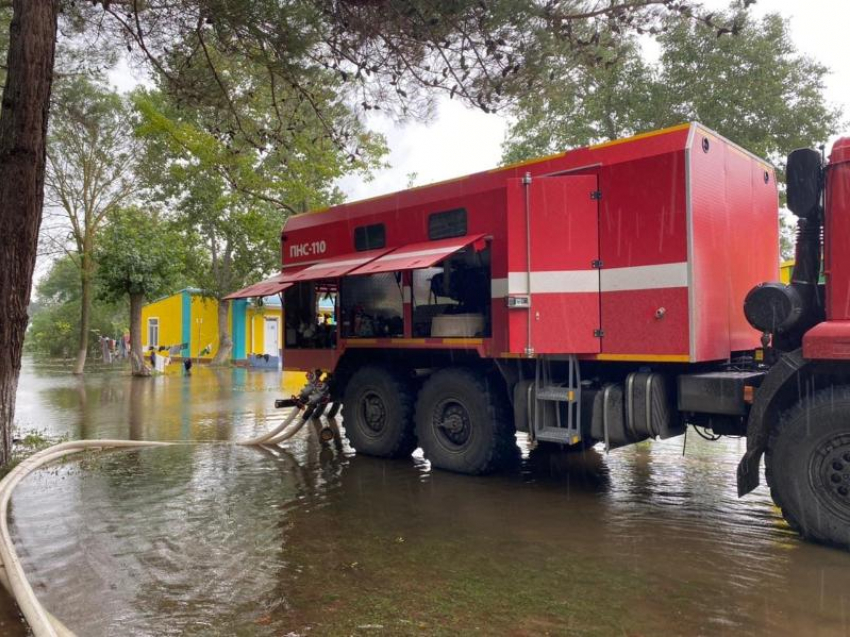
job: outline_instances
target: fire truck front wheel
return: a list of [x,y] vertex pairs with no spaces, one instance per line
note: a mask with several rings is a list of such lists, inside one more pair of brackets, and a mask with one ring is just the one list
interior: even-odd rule
[[515,431],[507,399],[502,389],[488,379],[486,374],[463,368],[449,368],[435,372],[426,382],[419,393],[415,416],[417,436],[426,457],[435,468],[469,474],[483,474],[502,468],[517,456]]
[[836,387],[823,390],[804,400],[784,415],[781,421],[771,434],[765,459],[767,480],[775,503],[780,507],[789,525],[807,539],[850,549],[850,387]]
[[408,456],[417,446],[413,423],[413,409],[415,393],[412,383],[403,371],[379,366],[368,366],[358,369],[347,383],[344,394],[342,412],[346,434],[352,447],[359,453],[386,458],[396,458]]

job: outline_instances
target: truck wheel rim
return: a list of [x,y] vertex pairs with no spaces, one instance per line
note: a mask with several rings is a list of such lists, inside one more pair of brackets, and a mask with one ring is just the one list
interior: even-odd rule
[[815,487],[814,491],[825,506],[841,517],[850,520],[850,435],[842,434],[828,439],[821,443],[816,452],[812,454],[810,462],[810,477]]
[[447,399],[440,402],[435,408],[432,425],[437,438],[440,444],[451,451],[462,451],[470,440],[472,433],[471,421],[467,410],[463,404],[453,399]]
[[385,429],[387,416],[386,407],[382,398],[379,394],[373,391],[367,391],[364,395],[361,404],[361,414],[363,422],[365,425],[364,433],[374,437],[380,434]]

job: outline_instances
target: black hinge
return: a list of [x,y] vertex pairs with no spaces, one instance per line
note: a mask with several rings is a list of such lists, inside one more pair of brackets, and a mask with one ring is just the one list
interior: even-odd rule
[[600,329],[596,329],[595,331],[594,329],[594,337],[600,338],[604,336],[604,330]]
[[593,200],[601,200],[602,198],[602,192],[599,190],[595,190],[590,193],[590,198]]
[[591,264],[592,268],[597,269],[601,269],[603,266],[603,261],[599,259],[594,259],[596,260],[592,260]]

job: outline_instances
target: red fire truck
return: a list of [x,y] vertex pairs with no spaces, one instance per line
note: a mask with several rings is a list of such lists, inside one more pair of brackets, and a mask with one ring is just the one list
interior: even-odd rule
[[[799,224],[795,272],[790,286],[778,282],[778,197],[773,167],[699,124],[688,124],[289,218],[281,233],[282,270],[277,276],[230,295],[235,299],[281,293],[285,309],[284,369],[324,371],[331,402],[341,403],[347,437],[359,453],[385,457],[406,456],[419,446],[435,468],[473,474],[492,472],[517,458],[516,432],[526,432],[531,445],[558,445],[569,451],[601,443],[607,450],[651,438],[681,435],[690,424],[723,435],[747,436],[747,451],[737,471],[741,497],[758,486],[761,456],[773,496],[791,525],[809,539],[849,547],[850,535],[850,138],[838,141],[826,166],[817,151],[797,150],[788,157],[788,204]],[[318,303],[333,303],[334,319],[319,318]]]

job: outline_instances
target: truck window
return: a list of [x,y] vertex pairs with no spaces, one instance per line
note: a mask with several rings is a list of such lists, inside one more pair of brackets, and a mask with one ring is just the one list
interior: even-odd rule
[[439,263],[437,267],[414,270],[412,280],[413,324],[413,337],[490,337],[491,313],[491,293],[490,248],[477,251],[470,247],[459,252]]
[[448,238],[464,236],[467,234],[467,211],[463,208],[458,208],[450,210],[431,214],[428,219],[428,235],[430,240],[434,240]]
[[354,231],[355,251],[363,251],[384,248],[386,244],[386,233],[385,224],[382,223],[356,227]]
[[344,277],[341,283],[342,325],[343,338],[379,338],[400,337],[404,336],[403,307],[403,289],[401,283],[401,273],[392,272],[371,275]]
[[309,281],[296,284],[284,292],[285,322],[285,347],[296,349],[318,349],[335,347],[337,334],[337,307],[338,291],[335,283]]

